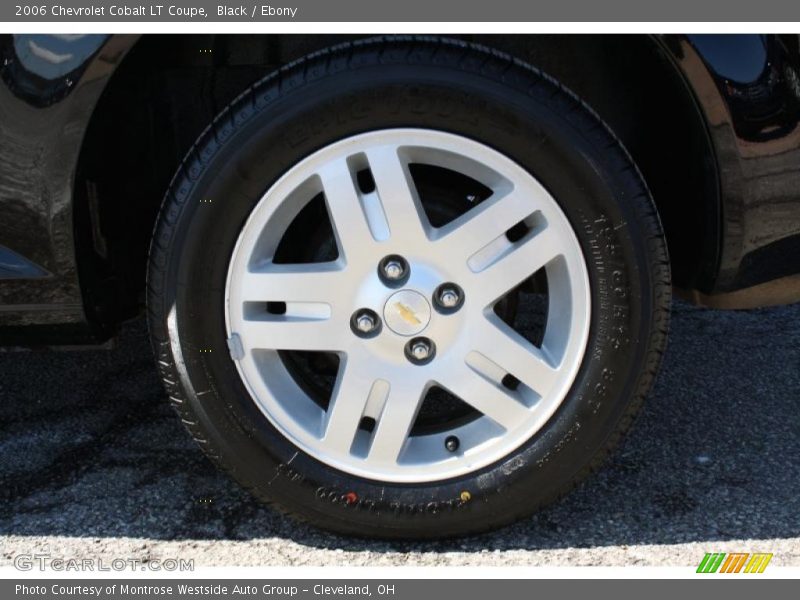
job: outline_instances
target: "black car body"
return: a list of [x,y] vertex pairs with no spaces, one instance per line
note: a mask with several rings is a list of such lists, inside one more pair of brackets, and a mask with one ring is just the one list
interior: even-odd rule
[[[15,346],[101,343],[113,337],[117,324],[139,313],[145,282],[145,262],[153,224],[165,190],[182,157],[214,115],[252,81],[310,51],[341,40],[343,36],[101,36],[4,35],[0,40],[0,158],[0,345]],[[698,303],[720,307],[745,308],[800,300],[800,35],[605,36],[469,36],[470,40],[508,52],[551,73],[582,96],[618,134],[640,168],[652,192],[666,232],[675,287]]]

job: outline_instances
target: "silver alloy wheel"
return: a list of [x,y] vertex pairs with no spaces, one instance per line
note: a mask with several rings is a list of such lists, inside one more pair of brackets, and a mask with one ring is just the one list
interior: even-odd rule
[[[253,400],[271,423],[298,447],[321,462],[354,475],[390,482],[427,482],[463,475],[503,458],[540,430],[565,398],[582,362],[590,326],[590,288],[584,256],[571,226],[556,202],[530,173],[488,146],[450,133],[419,129],[388,129],[352,136],[323,148],[295,165],[264,194],[245,224],[233,252],[226,285],[226,323],[232,357]],[[431,165],[464,174],[492,190],[490,196],[446,225],[431,227],[410,174],[409,164]],[[273,255],[286,230],[303,207],[322,192],[338,248],[338,259],[329,262],[294,264],[273,263]],[[493,310],[494,303],[544,267],[548,294],[547,317],[541,346],[533,345],[503,321]],[[338,375],[326,411],[297,384],[278,353],[290,350],[332,352],[339,357]],[[442,432],[411,434],[423,398],[433,385],[447,390],[477,411],[479,416]],[[407,260],[408,270],[400,287],[390,287],[379,273],[378,262],[392,254]],[[432,308],[437,288],[446,282],[456,283],[464,293],[457,311],[443,313]],[[367,308],[386,324],[369,337],[355,335],[351,317]],[[405,350],[410,341],[425,338],[436,352],[426,363],[410,363]],[[355,173],[369,167],[375,183],[374,190],[361,191]],[[524,221],[526,233],[514,242],[505,232]],[[267,302],[285,302],[285,311],[275,315],[263,309]],[[502,383],[509,373],[520,383],[512,389]],[[374,419],[374,428],[361,427],[364,417]]]

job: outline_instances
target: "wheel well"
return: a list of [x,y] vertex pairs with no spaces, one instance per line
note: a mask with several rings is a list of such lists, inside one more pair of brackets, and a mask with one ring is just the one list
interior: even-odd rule
[[[247,86],[277,68],[312,51],[352,38],[347,36],[243,35],[142,36],[110,80],[89,123],[79,159],[75,187],[75,225],[81,282],[92,319],[109,325],[137,314],[142,303],[150,237],[163,194],[182,157],[209,122]],[[720,242],[716,163],[703,119],[690,92],[659,40],[646,36],[578,35],[560,36],[522,35],[460,36],[506,52],[549,73],[581,96],[612,128],[634,157],[652,192],[665,228],[675,282],[679,287],[702,289],[716,272]]]

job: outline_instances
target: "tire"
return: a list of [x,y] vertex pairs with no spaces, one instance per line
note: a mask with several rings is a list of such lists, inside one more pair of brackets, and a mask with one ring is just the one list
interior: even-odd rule
[[[258,498],[303,521],[343,534],[387,538],[437,538],[487,531],[526,516],[566,493],[603,461],[629,427],[655,377],[665,347],[671,289],[665,241],[656,211],[641,176],[618,139],[583,102],[548,76],[508,56],[470,44],[444,39],[386,37],[342,45],[301,59],[255,84],[219,115],[190,150],[167,191],[152,241],[148,280],[149,324],[161,378],[184,424],[206,454]],[[379,171],[362,177],[360,146],[397,138],[401,151],[432,160],[428,167],[404,167],[418,193],[416,208],[441,225],[436,234],[483,212],[498,194],[479,180],[507,167],[515,190],[534,190],[542,196],[544,218],[528,216],[493,242],[513,249],[477,273],[498,273],[500,283],[510,281],[512,268],[490,269],[537,235],[537,226],[553,232],[554,259],[488,308],[474,299],[490,298],[465,269],[454,307],[437,306],[427,287],[418,309],[413,291],[394,304],[366,306],[376,330],[364,333],[349,297],[404,291],[431,273],[450,273],[456,267],[407,243],[409,263],[381,270],[382,251],[347,246],[350,227],[319,233],[334,220],[325,180],[322,212],[314,212],[304,168],[346,146],[353,188],[365,198],[377,190],[386,221],[390,222],[390,188]],[[268,269],[279,271],[280,263],[374,264],[364,283],[315,287],[323,301],[290,318],[285,311],[297,309],[290,287],[268,285],[254,298],[244,273],[260,269],[265,255]],[[390,385],[374,393],[384,404],[365,409],[351,446],[318,441],[320,414],[332,424],[337,388],[348,368],[385,368]],[[422,379],[438,382],[413,421],[395,420],[397,432],[388,426],[400,408],[404,382]],[[484,340],[514,340],[526,352],[494,359],[491,346],[467,359],[450,357],[480,339],[488,321],[496,326]],[[574,364],[572,372],[532,378],[526,366],[516,371],[505,364],[534,365],[533,358],[560,353],[547,364]],[[516,325],[537,298],[544,298],[543,332],[521,334]],[[412,343],[401,361],[399,348],[414,335],[433,339],[435,356],[419,361]],[[320,349],[347,330],[350,353],[302,352],[304,342]],[[389,235],[388,249],[414,220],[394,220],[386,232],[369,220],[373,238]],[[445,451],[425,444],[450,431],[467,432],[483,442],[461,450],[467,439],[445,439]],[[465,164],[479,175],[453,175],[449,167]],[[289,321],[315,327],[286,334]],[[273,201],[287,181],[303,192],[293,191]],[[450,143],[469,158],[450,160]],[[404,326],[389,309],[412,314]],[[263,234],[253,224],[270,211]],[[393,356],[373,360],[385,347]],[[474,156],[486,156],[491,173]],[[286,345],[262,350],[275,339]],[[551,391],[536,393],[540,380]],[[370,169],[373,149],[364,150]],[[335,296],[326,310],[325,292]],[[474,204],[465,210],[460,195]]]

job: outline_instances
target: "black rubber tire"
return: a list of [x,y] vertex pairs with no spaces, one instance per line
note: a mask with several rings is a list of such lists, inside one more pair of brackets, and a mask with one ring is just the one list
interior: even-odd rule
[[[385,37],[341,45],[301,59],[253,85],[219,115],[189,151],[166,194],[152,242],[148,280],[148,305],[150,329],[160,372],[172,402],[192,436],[211,459],[262,500],[310,523],[341,533],[372,537],[423,538],[454,536],[492,529],[526,516],[570,490],[608,454],[631,423],[655,377],[665,345],[671,293],[666,245],[656,211],[638,169],[615,136],[583,102],[548,76],[504,54],[462,42],[437,38]],[[529,170],[548,189],[573,224],[587,260],[592,291],[592,325],[585,359],[566,399],[545,427],[508,457],[467,476],[426,484],[392,484],[358,478],[326,466],[290,443],[263,416],[245,390],[227,350],[223,310],[226,273],[234,244],[249,212],[271,183],[309,153],[348,135],[390,127],[434,128],[460,134],[492,146]]]

